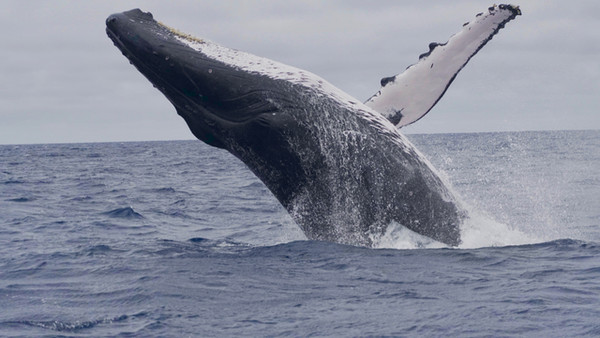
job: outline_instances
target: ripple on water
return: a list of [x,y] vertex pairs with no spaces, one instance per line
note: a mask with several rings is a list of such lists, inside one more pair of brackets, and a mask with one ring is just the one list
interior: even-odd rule
[[132,207],[128,206],[128,207],[114,209],[110,211],[103,213],[103,214],[114,218],[131,219],[142,219],[145,217],[144,216],[134,210]]

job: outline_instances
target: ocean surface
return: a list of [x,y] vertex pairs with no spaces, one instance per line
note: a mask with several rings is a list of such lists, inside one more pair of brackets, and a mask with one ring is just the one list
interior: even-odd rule
[[556,131],[545,132],[409,135],[409,139],[430,159],[469,208],[474,218],[463,227],[463,245],[450,249],[395,226],[378,241],[378,249],[374,249],[307,240],[277,201],[243,164],[226,152],[195,141],[78,144],[0,145],[0,336],[382,336],[600,336],[600,131]]

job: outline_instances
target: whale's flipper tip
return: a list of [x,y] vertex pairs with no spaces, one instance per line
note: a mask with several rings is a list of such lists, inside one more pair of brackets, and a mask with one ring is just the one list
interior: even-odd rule
[[522,13],[520,9],[520,6],[516,6],[511,4],[502,4],[498,6],[499,9],[504,10],[508,10],[512,11],[515,15],[522,15]]

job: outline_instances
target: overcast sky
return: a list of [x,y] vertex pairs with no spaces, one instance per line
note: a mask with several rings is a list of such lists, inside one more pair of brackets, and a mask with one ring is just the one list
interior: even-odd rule
[[[168,101],[122,56],[105,34],[105,20],[108,15],[138,7],[153,13],[155,18],[175,28],[229,47],[246,51],[311,71],[363,101],[378,90],[380,78],[399,73],[417,61],[418,55],[426,51],[430,42],[444,42],[479,12],[485,11],[492,1],[366,1],[362,0],[316,1],[279,0],[243,1],[11,1],[3,0],[0,18],[2,22],[0,76],[0,144],[86,142],[193,139],[193,135]],[[524,0],[519,3],[524,14],[508,24],[462,71],[437,106],[425,118],[401,130],[406,133],[429,133],[576,129],[600,129],[600,4],[599,0],[555,1]]]

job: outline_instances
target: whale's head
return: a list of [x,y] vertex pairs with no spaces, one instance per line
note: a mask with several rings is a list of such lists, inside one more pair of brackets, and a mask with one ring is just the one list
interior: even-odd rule
[[[106,31],[114,43],[129,60],[156,88],[162,92],[175,107],[177,111],[185,120],[196,137],[210,145],[226,149],[234,153],[236,147],[246,139],[257,140],[256,135],[243,135],[249,131],[264,129],[271,133],[279,131],[278,126],[286,124],[285,117],[274,113],[279,110],[277,97],[284,96],[276,90],[277,86],[265,86],[265,81],[272,81],[267,77],[253,73],[226,62],[227,57],[221,54],[238,52],[196,38],[173,29],[155,20],[151,14],[136,9],[112,15],[106,19]],[[265,94],[265,88],[274,89]],[[255,125],[264,126],[257,129]]]
[[285,206],[306,179],[302,169],[304,159],[289,145],[301,142],[311,142],[305,128],[299,127],[299,121],[293,117],[297,115],[298,101],[294,101],[298,96],[293,94],[295,84],[284,80],[281,75],[299,77],[292,67],[286,67],[273,61],[217,45],[209,41],[201,40],[182,33],[155,20],[151,14],[136,9],[112,15],[106,19],[106,32],[113,42],[137,69],[160,91],[165,95],[184,119],[195,136],[209,145],[225,149],[243,161],[276,195]]

